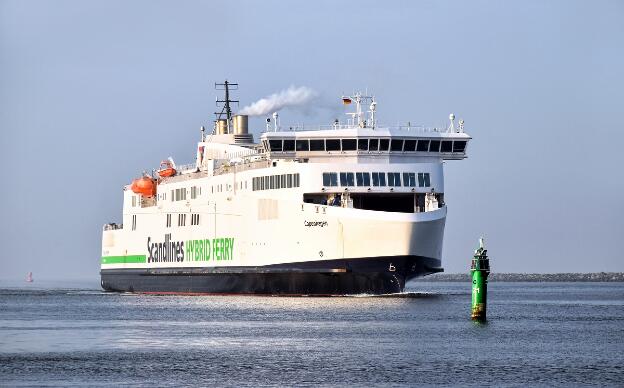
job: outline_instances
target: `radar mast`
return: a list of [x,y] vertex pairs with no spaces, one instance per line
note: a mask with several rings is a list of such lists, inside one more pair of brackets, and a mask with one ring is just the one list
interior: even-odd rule
[[215,83],[215,90],[225,90],[225,96],[224,100],[216,100],[217,108],[219,104],[223,104],[222,107],[221,112],[215,112],[216,117],[215,124],[219,121],[223,119],[222,115],[225,115],[225,119],[227,123],[227,134],[233,133],[232,124],[232,113],[230,103],[239,103],[239,100],[230,100],[230,96],[229,94],[230,90],[238,90],[238,83],[231,83],[226,80],[225,79],[224,83]]

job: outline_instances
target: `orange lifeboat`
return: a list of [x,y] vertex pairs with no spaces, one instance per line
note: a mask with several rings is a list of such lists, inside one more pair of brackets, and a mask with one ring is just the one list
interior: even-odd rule
[[161,162],[160,168],[158,171],[159,176],[162,177],[170,177],[175,175],[176,171],[172,164],[170,160],[165,160]]
[[134,193],[139,194],[150,197],[156,195],[156,181],[148,176],[144,176],[133,181],[130,188]]

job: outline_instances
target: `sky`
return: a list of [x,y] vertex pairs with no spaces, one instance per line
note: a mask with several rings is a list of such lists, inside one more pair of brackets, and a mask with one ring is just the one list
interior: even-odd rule
[[[122,187],[169,155],[180,163],[192,162],[201,124],[211,128],[215,106],[214,83],[226,79],[241,84],[236,95],[243,106],[291,86],[307,86],[318,94],[308,109],[286,109],[281,112],[282,123],[328,124],[342,112],[339,95],[365,89],[377,96],[379,121],[389,124],[408,123],[442,127],[448,125],[449,112],[465,120],[465,129],[473,138],[468,149],[469,159],[445,163],[445,198],[448,208],[443,257],[446,273],[466,272],[479,235],[485,235],[494,272],[580,272],[623,271],[624,221],[624,123],[624,1],[363,1],[353,2],[219,1],[56,1],[0,0],[0,158],[4,167],[0,195],[0,278],[23,278],[29,270],[42,279],[98,279],[102,224],[121,221]],[[257,135],[264,126],[260,118],[249,123]]]

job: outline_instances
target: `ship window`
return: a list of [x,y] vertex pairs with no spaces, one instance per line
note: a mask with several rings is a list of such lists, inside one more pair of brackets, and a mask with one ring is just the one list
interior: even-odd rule
[[357,186],[370,186],[370,174],[367,172],[361,173],[363,172],[357,172],[356,175],[356,182]]
[[132,207],[135,207],[136,205],[136,196],[133,195],[132,198]]
[[388,151],[390,140],[388,139],[379,139],[379,151]]
[[368,141],[370,140],[366,139],[358,139],[358,150],[363,151],[368,151],[368,145],[369,147]]
[[310,149],[310,144],[308,139],[304,139],[306,140],[296,140],[296,151],[309,151]]
[[418,181],[419,187],[429,187],[431,186],[430,181],[430,174],[428,173],[418,173]]
[[281,151],[282,151],[282,140],[269,140],[270,149],[272,152]]
[[171,214],[166,214],[166,227],[171,227]]
[[320,139],[311,139],[310,142],[310,151],[324,151],[325,149],[324,140]]
[[405,172],[404,174],[403,172],[403,186],[408,187],[414,187],[416,186],[415,181],[415,173],[409,173]]
[[396,172],[389,172],[388,175],[388,186],[394,187],[398,187],[401,186],[400,173]]
[[441,152],[452,152],[452,141],[442,141],[441,148]]
[[299,187],[300,185],[300,175],[301,174],[297,173],[295,174],[294,175],[294,187]]
[[382,186],[386,186],[386,180],[385,173],[381,172],[373,172],[372,174],[372,178],[373,186],[378,186],[376,187]]
[[453,146],[453,152],[464,152],[465,150],[466,145],[466,141],[454,141]]
[[431,140],[430,143],[429,152],[439,152],[440,145],[440,141],[438,140]]
[[136,215],[133,215],[132,218],[132,229],[133,231],[136,230],[137,223],[137,219]]
[[286,186],[287,174],[283,174],[281,177],[281,186],[282,188],[286,188]]
[[323,173],[323,186],[337,186],[337,173]]
[[295,151],[295,140],[286,140],[286,138],[283,142],[283,151]]
[[423,152],[427,152],[429,148],[429,140],[418,140],[416,151]]
[[265,176],[264,179],[264,190],[269,190],[270,188],[270,178],[269,176]]
[[379,139],[370,139],[369,148],[370,151],[377,151],[378,149],[379,143]]
[[392,139],[391,142],[391,151],[402,151],[403,149],[403,140],[401,139]]
[[352,151],[356,150],[357,140],[355,139],[342,139],[342,150],[345,151]]
[[326,151],[340,151],[340,140],[338,139],[326,139]]
[[355,186],[354,178],[354,174],[353,173],[349,173],[341,172],[340,175],[340,185],[344,187],[347,186]]
[[288,174],[287,177],[287,186],[288,188],[292,188],[293,179],[292,178],[292,174]]
[[410,140],[405,140],[404,149],[405,152],[411,152],[415,151],[416,144],[416,140],[412,140],[414,139]]
[[275,176],[269,176],[269,189],[275,189]]

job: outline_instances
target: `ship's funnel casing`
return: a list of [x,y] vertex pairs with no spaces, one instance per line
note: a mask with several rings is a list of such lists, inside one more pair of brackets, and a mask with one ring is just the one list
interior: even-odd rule
[[235,135],[247,134],[248,132],[248,116],[246,115],[237,115],[233,117],[233,130]]
[[220,119],[216,121],[216,134],[219,135],[227,134],[228,132],[227,124],[227,120],[225,119]]

